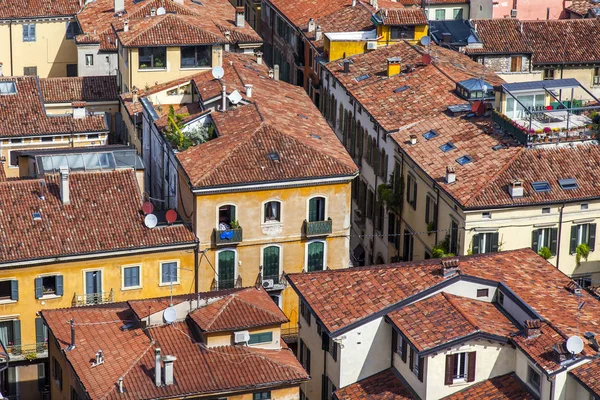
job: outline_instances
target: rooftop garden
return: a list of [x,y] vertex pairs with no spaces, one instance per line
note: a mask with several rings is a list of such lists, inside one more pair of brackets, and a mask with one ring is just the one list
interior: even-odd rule
[[189,148],[206,142],[216,137],[215,129],[212,123],[206,124],[198,123],[186,125],[185,119],[190,115],[187,113],[183,113],[177,114],[172,105],[169,107],[168,124],[163,133],[168,142],[170,143],[173,148],[179,151],[183,151]]

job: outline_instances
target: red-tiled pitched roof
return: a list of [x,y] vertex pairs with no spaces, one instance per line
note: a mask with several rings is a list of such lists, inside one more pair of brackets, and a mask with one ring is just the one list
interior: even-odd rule
[[580,16],[585,16],[591,8],[599,7],[598,6],[598,4],[593,2],[589,0],[574,0],[571,5],[565,8],[565,10],[567,10]]
[[[195,236],[182,225],[166,226],[149,229],[144,226],[141,211],[141,196],[133,170],[118,170],[110,172],[71,173],[69,177],[70,193],[70,205],[63,205],[60,199],[58,175],[47,175],[43,188],[39,180],[9,181],[0,183],[0,213],[4,216],[0,220],[0,259],[3,263],[82,254],[94,254],[120,250],[160,247],[181,244],[195,245]],[[34,221],[32,215],[33,211],[41,213],[41,221]],[[44,200],[39,197],[44,194]]]
[[600,47],[596,45],[600,40],[600,20],[595,19],[576,19],[533,21],[523,21],[524,32],[533,51],[532,64],[551,64],[564,63],[569,64],[592,63],[600,63]]
[[501,19],[474,20],[470,23],[477,26],[477,35],[483,43],[483,48],[469,48],[469,46],[464,46],[465,54],[531,54],[533,51],[528,42],[522,30],[522,22],[515,19],[509,19],[503,18]]
[[351,0],[330,0],[325,2],[317,0],[290,1],[286,0],[270,0],[269,3],[281,13],[290,22],[297,27],[305,26],[308,22],[310,18],[317,19],[332,14],[346,6],[351,5]]
[[600,358],[596,358],[591,361],[568,372],[583,385],[590,391],[594,393],[598,396],[600,396]]
[[469,335],[482,332],[501,337],[505,337],[520,330],[493,304],[488,302],[475,300],[445,293],[440,293],[430,297],[393,311],[389,313],[388,317],[401,332],[415,347],[419,351],[427,350]]
[[[470,0],[427,0],[427,4],[431,5],[448,4],[468,4]],[[405,6],[421,6],[422,4],[422,0],[398,0],[399,3]]]
[[546,323],[542,323],[541,330],[541,334],[533,337],[528,337],[524,334],[513,337],[513,342],[522,350],[533,359],[533,361],[546,371],[551,372],[561,368],[560,362],[557,355],[554,352],[553,347],[558,344],[563,343],[568,339],[565,335],[558,331],[550,325]]
[[2,182],[6,181],[6,177],[5,172],[3,166],[0,166],[0,182]]
[[40,86],[45,103],[69,103],[75,101],[84,101],[88,102],[101,101],[114,101],[118,100],[118,90],[116,76],[100,76],[78,77],[56,78],[44,78],[40,79]]
[[383,19],[385,25],[405,25],[409,26],[418,25],[427,25],[428,21],[424,11],[420,8],[412,8],[407,8],[387,9],[378,11],[378,15]]
[[444,400],[470,400],[474,399],[483,400],[532,400],[538,398],[530,392],[526,386],[514,373],[504,375],[495,377],[485,381],[477,383],[465,389],[444,398]]
[[238,330],[247,328],[274,325],[280,325],[289,321],[280,309],[273,301],[265,290],[252,287],[228,295],[219,300],[198,309],[189,314],[192,319],[200,328],[203,332],[217,332]]
[[411,400],[415,398],[407,388],[405,387],[392,369],[387,369],[383,371],[338,390],[334,394],[338,400]]
[[80,8],[80,0],[8,0],[0,2],[0,20],[5,19],[29,18],[38,17],[48,17],[75,16]]
[[[45,311],[41,314],[91,399],[113,399],[136,400],[196,395],[208,395],[214,393],[293,385],[309,378],[289,349],[271,350],[241,346],[226,346],[209,348],[194,340],[189,320],[142,330],[135,322],[133,312],[122,304]],[[154,383],[153,371],[155,362],[154,348],[161,348],[162,355],[174,355],[177,359],[174,363],[174,384],[157,387]],[[76,348],[66,351],[71,339],[70,326],[64,321],[75,320]],[[92,368],[90,360],[99,349],[103,350],[105,363]],[[116,382],[123,377],[124,393],[118,393]],[[132,324],[129,329],[121,330],[121,325]]]
[[49,117],[46,113],[37,77],[26,76],[24,77],[0,77],[0,82],[12,81],[16,83],[17,93],[13,94],[0,96],[0,137],[14,137],[56,134],[64,134],[94,132],[109,132],[103,115],[88,116],[80,119],[75,119],[71,116],[55,115]]

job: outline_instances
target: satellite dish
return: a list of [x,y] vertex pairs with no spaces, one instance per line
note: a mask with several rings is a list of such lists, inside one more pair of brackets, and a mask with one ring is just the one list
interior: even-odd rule
[[430,55],[428,54],[423,54],[421,59],[423,64],[427,65],[431,64],[432,59]]
[[151,229],[152,228],[156,227],[156,226],[158,222],[157,217],[153,214],[149,214],[145,216],[144,222],[145,226]]
[[236,90],[234,90],[228,97],[231,103],[234,104],[234,105],[239,103],[242,99],[242,97],[240,93]]
[[584,347],[584,343],[582,339],[580,337],[576,336],[572,336],[567,340],[566,345],[568,351],[573,354],[580,354]]
[[431,42],[431,40],[429,36],[423,36],[420,42],[423,46],[428,46]]
[[224,69],[220,66],[216,66],[212,68],[212,74],[215,79],[221,79],[224,75]]
[[145,215],[151,214],[153,212],[154,208],[153,204],[150,202],[144,202],[142,206],[142,211],[143,211]]
[[164,7],[159,7],[156,12],[156,15],[162,15],[166,14],[166,11]]
[[168,223],[172,223],[176,221],[177,219],[177,215],[176,211],[172,210],[168,210],[165,215],[165,217]]
[[174,307],[172,305],[164,310],[163,317],[166,323],[172,323],[176,321],[176,311]]

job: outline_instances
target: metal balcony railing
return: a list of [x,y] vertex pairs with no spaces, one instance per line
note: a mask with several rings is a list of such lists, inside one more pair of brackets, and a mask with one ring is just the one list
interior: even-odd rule
[[219,280],[213,279],[211,286],[211,291],[225,290],[228,289],[241,288],[242,286],[242,280],[241,276],[238,275],[237,279],[227,279]]
[[12,345],[6,346],[10,361],[31,360],[42,358],[46,358],[48,355],[48,346],[47,342],[42,342],[38,343],[27,344],[17,345]]
[[242,242],[243,234],[242,227],[235,229],[223,230],[215,229],[214,232],[215,244],[218,246],[226,245],[237,244]]
[[332,219],[328,218],[327,220],[321,221],[316,221],[310,222],[306,220],[304,222],[304,233],[306,237],[324,236],[328,235],[332,233]]
[[114,292],[112,288],[109,292],[104,292],[85,294],[79,294],[75,293],[72,302],[72,306],[82,306],[103,304],[110,303],[114,302]]

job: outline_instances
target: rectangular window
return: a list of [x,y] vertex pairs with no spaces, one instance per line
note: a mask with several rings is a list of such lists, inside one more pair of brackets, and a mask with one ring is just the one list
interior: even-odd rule
[[93,58],[93,54],[86,54],[85,57],[85,65],[88,66],[92,66],[94,65]]
[[553,80],[555,76],[555,69],[553,68],[545,68],[544,71],[543,80]]
[[280,215],[281,203],[278,201],[271,201],[264,204],[264,222],[281,222],[281,213]]
[[0,300],[18,300],[18,280],[5,280],[0,282]]
[[39,299],[48,296],[63,296],[63,275],[53,275],[51,276],[47,276],[39,277],[35,279],[35,291],[36,289],[35,297]]
[[92,140],[99,139],[99,134],[88,134],[87,137],[88,140]]
[[475,370],[476,352],[463,352],[454,354],[446,355],[446,359],[444,383],[446,385],[450,385],[462,382],[473,382],[475,379]]
[[78,77],[77,64],[67,64],[66,67],[66,76],[69,77]]
[[27,76],[37,76],[37,67],[35,66],[31,66],[29,67],[24,67],[24,75]]
[[23,42],[35,42],[36,40],[36,26],[33,22],[32,24],[23,24]]
[[161,264],[161,283],[179,283],[178,266],[178,262],[165,262]]
[[453,378],[454,382],[458,381],[462,381],[466,380],[467,374],[467,363],[468,365],[467,356],[467,352],[462,352],[464,353],[459,353],[454,355],[453,360],[454,361],[453,368]]
[[138,48],[139,56],[139,69],[166,69],[166,47],[154,47],[150,48],[146,47]]
[[498,296],[497,300],[500,305],[503,305],[504,301],[504,297],[505,297],[504,293],[502,291],[498,291]]
[[253,393],[253,400],[270,400],[271,398],[271,393],[270,391],[266,391],[266,392]]
[[461,8],[457,8],[453,9],[453,19],[457,20],[461,20],[463,17],[463,9]]
[[412,261],[413,257],[414,238],[412,232],[406,229],[404,230],[403,241],[403,261]]
[[218,289],[231,289],[235,287],[235,280],[236,278],[235,273],[236,255],[235,251],[231,250],[226,250],[218,252],[217,263],[217,275]]
[[491,219],[492,217],[491,212],[483,212],[482,215],[482,219]]
[[407,177],[407,201],[416,211],[417,197],[417,182],[415,178],[411,175],[409,174]]
[[413,26],[392,26],[391,29],[390,36],[392,40],[398,40],[407,39],[411,40],[414,38],[415,32],[415,27]]
[[558,228],[543,228],[532,231],[532,249],[540,254],[547,251],[541,249],[547,248],[553,256],[556,255],[557,247],[557,240]]
[[485,288],[487,289],[477,289],[477,297],[488,297],[489,295],[489,289]]
[[438,9],[436,10],[435,11],[435,20],[445,20],[446,18],[446,10],[444,9]]
[[459,255],[458,254],[458,223],[452,219],[451,223],[450,232],[450,246],[449,250],[451,254]]
[[499,244],[498,242],[499,236],[497,232],[490,233],[480,233],[473,236],[472,251],[473,254],[482,254],[496,252],[498,251]]
[[579,245],[584,244],[588,245],[589,251],[595,251],[595,246],[596,224],[580,224],[578,225],[574,225],[571,227],[570,250],[570,254],[575,254]]
[[594,68],[593,77],[593,85],[596,86],[600,85],[600,67],[596,67]]
[[53,357],[52,360],[52,376],[55,382],[59,389],[60,390],[62,390],[62,368],[61,366],[55,357]]
[[589,208],[589,204],[587,203],[583,203],[580,205],[580,209],[583,210],[588,210]]
[[18,155],[17,151],[9,151],[9,167],[18,167]]
[[5,95],[16,94],[17,92],[16,85],[14,81],[3,81],[5,82],[0,82],[0,95]]
[[306,304],[307,303],[301,302],[300,307],[300,314],[307,323],[309,327],[311,324],[311,315],[310,310]]
[[181,68],[193,68],[208,67],[212,65],[212,53],[211,46],[182,46],[180,52],[181,50]]
[[520,56],[512,56],[511,59],[511,67],[510,71],[513,72],[521,72],[522,70],[522,57]]
[[141,286],[140,281],[140,266],[131,266],[129,267],[123,267],[123,288],[133,288]]
[[271,343],[273,340],[273,333],[271,332],[264,332],[262,333],[250,334],[250,339],[247,344]]
[[41,140],[43,142],[52,142],[54,141],[54,137],[50,136],[44,136],[46,137],[42,137]]
[[582,288],[588,288],[593,285],[592,284],[592,276],[590,275],[582,275],[578,276],[573,276],[572,279]]
[[318,241],[307,244],[307,272],[320,271],[324,270],[325,264],[325,256],[324,252],[325,248],[325,242]]
[[538,393],[540,392],[541,382],[541,377],[539,373],[532,367],[528,365],[528,369],[527,380],[531,387]]
[[550,207],[543,207],[542,210],[542,214],[550,214],[551,210]]
[[69,39],[74,39],[75,37],[79,32],[79,30],[77,22],[71,21],[66,23],[66,39],[71,40]]

